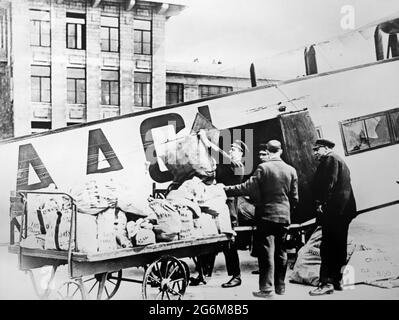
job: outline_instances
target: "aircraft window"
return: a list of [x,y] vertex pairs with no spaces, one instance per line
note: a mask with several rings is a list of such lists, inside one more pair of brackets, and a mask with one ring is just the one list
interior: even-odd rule
[[[375,147],[385,146],[391,144],[394,140],[392,137],[388,123],[388,117],[387,113],[381,114],[382,113],[345,121],[341,124],[345,147],[347,155],[356,153],[362,151],[377,148]],[[396,140],[398,140],[399,132],[399,111],[391,114],[392,119],[397,128],[393,130],[395,134]],[[394,118],[396,114],[396,118]]]
[[392,126],[395,138],[396,141],[399,142],[399,111],[396,111],[391,113]]
[[343,125],[343,129],[345,138],[346,146],[348,153],[352,152],[366,149],[370,148],[370,146],[367,138],[365,126],[364,121],[357,121],[349,123]]
[[373,117],[369,119],[365,120],[370,146],[373,147],[390,143],[391,139],[390,138],[388,124],[386,115],[383,116]]

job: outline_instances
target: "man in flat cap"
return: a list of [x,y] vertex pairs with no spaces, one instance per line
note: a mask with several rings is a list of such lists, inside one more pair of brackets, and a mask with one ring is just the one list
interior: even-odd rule
[[285,294],[285,278],[287,266],[287,255],[284,244],[290,221],[291,212],[298,202],[298,182],[296,170],[281,159],[282,150],[281,143],[276,140],[272,140],[267,143],[268,160],[259,164],[259,165],[252,176],[245,182],[238,185],[230,186],[226,186],[225,189],[227,196],[234,196],[249,195],[256,204],[255,214],[255,218],[257,229],[255,235],[254,244],[259,266],[259,291],[253,292],[253,296],[261,298],[270,298],[273,294],[273,288],[276,293],[280,295]]
[[330,294],[337,290],[342,290],[342,269],[346,265],[347,253],[347,241],[349,225],[351,221],[356,215],[356,204],[351,184],[350,171],[343,159],[332,151],[335,145],[334,142],[324,139],[318,139],[313,148],[315,157],[319,162],[313,181],[312,188],[313,196],[316,206],[317,219],[322,228],[322,237],[320,250],[321,264],[318,288],[309,292],[310,295],[319,295]]

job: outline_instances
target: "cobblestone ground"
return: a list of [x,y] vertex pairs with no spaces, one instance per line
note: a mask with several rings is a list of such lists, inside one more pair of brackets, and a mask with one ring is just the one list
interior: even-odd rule
[[[246,251],[240,251],[242,274],[242,286],[224,289],[219,286],[228,279],[224,264],[224,257],[222,253],[217,256],[214,273],[207,284],[194,287],[188,287],[184,298],[191,300],[244,300],[257,299],[252,296],[252,292],[258,289],[258,275],[252,275],[251,271],[257,269],[257,261]],[[350,226],[350,236],[359,244],[374,248],[378,248],[387,252],[397,261],[399,261],[399,250],[397,245],[399,241],[399,213],[394,210],[387,210],[376,214],[370,213],[358,217]],[[19,299],[26,300],[37,299],[28,274],[18,270],[18,261],[16,255],[9,254],[6,247],[0,247],[0,299]],[[362,284],[357,285],[350,289],[330,295],[321,297],[309,297],[308,292],[313,287],[297,284],[287,283],[286,295],[273,297],[277,300],[306,299],[318,300],[323,299],[374,299],[378,300],[399,299],[399,288],[385,289]],[[113,299],[123,300],[136,300],[141,299],[141,284],[123,282]],[[143,275],[142,269],[135,269],[124,270],[124,276],[141,279]],[[56,286],[66,279],[66,268],[64,267],[57,272]],[[194,266],[190,259],[185,259],[193,272]],[[35,273],[40,275],[40,269]]]

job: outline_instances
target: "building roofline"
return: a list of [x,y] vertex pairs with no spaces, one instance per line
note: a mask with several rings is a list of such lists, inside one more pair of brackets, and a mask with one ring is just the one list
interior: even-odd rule
[[[156,1],[150,0],[109,0],[107,1],[118,3],[124,3],[124,8],[128,11],[133,10],[134,6],[139,3],[149,3],[156,4],[158,8],[158,13],[164,15],[168,17],[177,15],[188,6],[189,2],[188,0],[160,0]],[[99,6],[104,0],[89,0],[90,5],[95,8]],[[58,3],[62,3],[64,0],[58,0]]]

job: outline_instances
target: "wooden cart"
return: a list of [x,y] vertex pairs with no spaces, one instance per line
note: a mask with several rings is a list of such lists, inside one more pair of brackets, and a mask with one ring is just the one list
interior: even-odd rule
[[[26,237],[27,223],[27,194],[50,194],[47,192],[29,191],[20,191],[11,198],[11,235],[9,252],[19,255],[19,266],[21,270],[29,272],[36,292],[40,298],[45,299],[49,297],[63,299],[88,299],[89,295],[96,292],[96,299],[110,299],[115,295],[122,281],[142,283],[142,299],[179,300],[183,298],[189,279],[189,267],[181,258],[194,257],[204,254],[220,252],[229,245],[230,237],[224,234],[209,236],[203,238],[159,243],[139,247],[120,249],[114,251],[89,254],[75,251],[76,245],[76,233],[77,213],[75,200],[66,193],[51,192],[51,194],[67,196],[72,204],[72,214],[69,247],[68,251],[33,249],[21,246],[21,240]],[[46,285],[42,291],[31,270],[46,266],[51,266],[51,274]],[[52,289],[50,285],[54,279],[57,269],[60,265],[67,265],[69,280],[62,283],[58,288]],[[144,267],[144,274],[141,280],[122,277],[122,270],[130,267]],[[15,241],[16,230],[19,235],[19,242]]]

